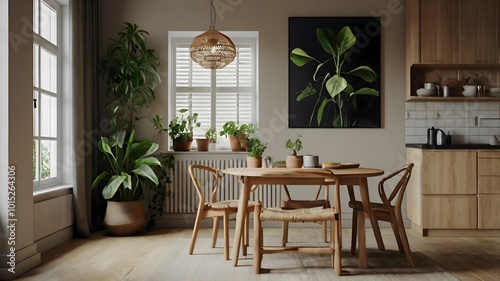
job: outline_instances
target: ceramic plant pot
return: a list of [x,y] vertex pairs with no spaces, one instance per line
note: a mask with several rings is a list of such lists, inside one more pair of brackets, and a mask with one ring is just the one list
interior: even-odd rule
[[302,155],[298,156],[289,155],[286,159],[286,167],[289,168],[301,168],[303,165],[303,157]]
[[250,168],[261,168],[262,166],[262,157],[249,157],[251,156],[247,157],[247,167]]
[[209,150],[209,146],[210,142],[209,139],[203,138],[205,139],[196,139],[197,149],[199,151],[207,151]]

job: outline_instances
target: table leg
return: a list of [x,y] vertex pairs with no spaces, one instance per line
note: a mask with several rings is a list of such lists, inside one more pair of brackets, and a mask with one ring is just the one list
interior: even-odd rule
[[235,232],[233,242],[233,249],[232,254],[233,266],[237,266],[238,263],[239,253],[241,242],[245,219],[246,212],[250,195],[250,191],[252,186],[251,182],[249,181],[247,177],[243,177],[243,187],[241,191],[236,219]]
[[366,178],[361,178],[359,183],[361,199],[363,204],[364,213],[362,212],[358,212],[358,229],[359,251],[359,268],[368,268],[367,254],[366,249],[366,235],[365,214],[372,222],[373,218],[370,206],[370,202],[369,195],[367,180]]

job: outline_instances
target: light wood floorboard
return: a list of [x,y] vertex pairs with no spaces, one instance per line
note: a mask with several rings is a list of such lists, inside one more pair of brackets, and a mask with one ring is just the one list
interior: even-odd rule
[[[167,251],[183,236],[183,242],[191,233],[191,229],[183,228],[158,228],[148,232],[142,232],[135,236],[127,237],[112,237],[104,230],[93,233],[89,239],[73,239],[47,252],[42,255],[42,264],[15,280],[144,280],[158,264]],[[411,229],[407,229],[408,236],[412,250],[425,255],[461,280],[500,280],[500,237],[423,237]],[[382,233],[386,249],[395,250],[397,246],[390,228],[382,228]],[[343,235],[344,239],[343,254],[348,256],[350,229],[343,229]],[[305,228],[290,228],[290,239],[293,240],[294,229],[300,229],[301,234],[308,230],[312,234],[320,235],[320,229]],[[375,248],[376,243],[371,229],[367,229],[367,246]],[[206,236],[210,235],[209,229],[202,229],[201,235]],[[223,258],[212,255],[208,258]],[[219,270],[224,275],[224,267]],[[223,245],[220,239],[217,245]],[[204,280],[201,272],[200,280]],[[307,276],[303,276],[303,280],[307,280]]]

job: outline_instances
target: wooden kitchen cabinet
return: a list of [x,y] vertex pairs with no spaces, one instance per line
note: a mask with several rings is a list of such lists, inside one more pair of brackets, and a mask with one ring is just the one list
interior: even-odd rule
[[407,189],[407,216],[410,220],[413,228],[423,235],[443,234],[451,230],[476,230],[478,225],[477,176],[477,152],[473,150],[443,150],[407,148],[407,161],[415,164]]
[[500,229],[500,152],[479,151],[478,156],[478,229]]
[[441,97],[420,97],[416,95],[416,89],[422,88],[427,79],[427,75],[432,74],[431,77],[440,76],[442,85],[447,78],[454,78],[459,80],[464,73],[471,73],[478,74],[486,83],[486,87],[500,87],[499,81],[500,73],[500,1],[496,0],[406,0],[406,59],[407,101],[483,101],[500,100],[500,98],[484,97],[463,97],[461,87],[452,90],[452,97],[445,99]]
[[457,0],[420,0],[420,43],[421,59],[420,63],[459,63],[459,6]]
[[459,4],[460,8],[460,22],[465,24],[460,24],[459,49],[459,62],[468,64],[489,63],[497,63],[498,54],[498,32],[500,31],[498,22],[499,0],[460,0]]

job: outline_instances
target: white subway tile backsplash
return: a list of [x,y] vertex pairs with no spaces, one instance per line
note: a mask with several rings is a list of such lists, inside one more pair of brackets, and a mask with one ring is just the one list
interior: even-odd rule
[[406,134],[405,138],[407,143],[426,143],[427,128],[434,126],[434,127],[442,129],[447,133],[453,131],[452,143],[489,143],[490,136],[495,135],[500,135],[500,102],[406,102]]

